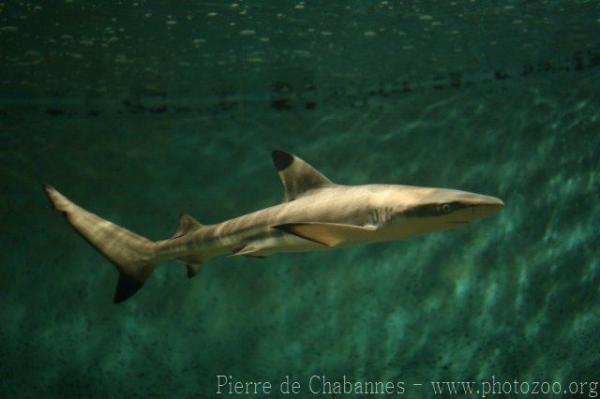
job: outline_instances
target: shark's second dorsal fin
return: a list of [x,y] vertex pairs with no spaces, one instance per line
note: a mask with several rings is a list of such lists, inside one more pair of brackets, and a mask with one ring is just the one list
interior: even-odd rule
[[314,189],[334,185],[331,181],[306,162],[296,156],[276,149],[272,154],[273,161],[284,187],[284,202],[291,201],[306,192]]
[[178,225],[175,234],[170,238],[172,239],[180,237],[188,233],[193,230],[200,229],[198,228],[204,227],[198,221],[191,216],[187,214],[182,214],[179,219]]

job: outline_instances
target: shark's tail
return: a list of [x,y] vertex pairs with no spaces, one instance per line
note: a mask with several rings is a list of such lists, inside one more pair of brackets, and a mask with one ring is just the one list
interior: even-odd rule
[[44,184],[44,189],[53,205],[57,210],[63,213],[68,221],[78,233],[115,265],[119,273],[119,278],[114,295],[114,302],[119,303],[128,299],[138,291],[153,272],[159,259],[155,243],[124,228],[99,217],[78,206],[50,186]]

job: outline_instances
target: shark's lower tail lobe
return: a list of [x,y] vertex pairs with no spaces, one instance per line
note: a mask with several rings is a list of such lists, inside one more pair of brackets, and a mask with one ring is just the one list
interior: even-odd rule
[[78,233],[115,265],[119,273],[119,278],[114,295],[114,302],[119,303],[128,299],[138,291],[153,272],[159,259],[155,243],[124,228],[99,217],[76,205],[52,187],[45,185],[44,189],[54,207],[59,211],[63,213],[68,221]]

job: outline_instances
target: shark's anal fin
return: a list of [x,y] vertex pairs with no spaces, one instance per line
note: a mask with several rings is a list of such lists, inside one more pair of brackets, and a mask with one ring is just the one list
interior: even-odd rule
[[198,264],[186,264],[187,276],[188,278],[192,278],[198,274],[201,269],[202,265],[203,264],[196,263]]
[[334,185],[329,179],[319,172],[313,167],[303,160],[291,154],[278,150],[272,152],[273,162],[278,172],[284,188],[284,202],[293,200],[304,193],[311,190]]
[[272,226],[274,228],[329,247],[334,247],[348,243],[356,243],[372,241],[372,236],[377,227],[373,226],[362,226],[346,224],[311,222],[303,223],[291,223]]
[[204,259],[199,256],[190,256],[186,257],[178,258],[178,260],[184,263],[186,268],[187,277],[192,278],[197,275],[200,271],[203,265]]
[[172,239],[180,237],[192,231],[204,226],[191,216],[187,214],[181,214],[176,231],[172,237]]

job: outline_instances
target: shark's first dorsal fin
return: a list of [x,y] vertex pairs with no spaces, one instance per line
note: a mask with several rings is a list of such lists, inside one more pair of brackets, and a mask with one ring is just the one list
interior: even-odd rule
[[193,230],[203,227],[198,221],[191,216],[187,214],[182,214],[179,219],[178,225],[175,234],[170,238],[172,239],[183,236]]
[[335,185],[330,180],[304,161],[296,156],[276,149],[272,154],[273,161],[284,187],[284,202],[293,200],[307,191],[332,185]]

